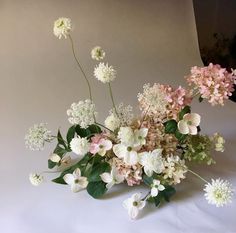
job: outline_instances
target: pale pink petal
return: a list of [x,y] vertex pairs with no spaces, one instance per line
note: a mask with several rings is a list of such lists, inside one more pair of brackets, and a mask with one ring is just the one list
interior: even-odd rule
[[189,132],[189,130],[187,122],[184,120],[182,120],[178,122],[178,128],[180,133],[183,134],[188,134]]
[[192,123],[192,125],[197,126],[199,126],[201,120],[201,116],[199,114],[195,113],[191,113],[191,120],[190,120]]
[[107,151],[111,149],[112,147],[112,142],[109,140],[102,139],[99,141],[103,141],[100,143],[105,147],[103,148]]
[[198,134],[197,133],[197,127],[195,126],[189,126],[189,134],[194,135]]

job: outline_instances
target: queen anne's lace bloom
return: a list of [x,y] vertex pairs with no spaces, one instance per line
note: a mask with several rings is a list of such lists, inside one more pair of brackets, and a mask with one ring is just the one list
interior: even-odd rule
[[27,134],[25,136],[25,144],[27,148],[34,151],[38,150],[43,150],[45,142],[49,142],[52,141],[53,138],[50,131],[46,128],[46,124],[44,123],[39,123],[41,124],[36,124],[28,130]]
[[88,99],[84,101],[79,101],[78,103],[74,103],[72,104],[70,109],[68,111],[67,109],[67,114],[69,117],[68,119],[71,124],[79,124],[82,128],[86,128],[90,125],[94,123],[94,118],[97,114],[97,112],[95,112],[95,106],[93,102],[90,100]]
[[91,55],[92,59],[99,61],[105,58],[105,53],[100,46],[98,46],[94,47],[91,51]]
[[233,194],[234,193],[231,184],[227,181],[226,181],[219,179],[213,180],[212,178],[212,183],[210,183],[206,184],[206,186],[204,190],[206,199],[210,205],[211,204],[218,206],[216,207],[221,207],[231,202]]
[[43,181],[43,176],[35,173],[31,173],[29,176],[29,179],[32,185],[37,186],[39,186]]
[[63,17],[61,17],[57,19],[54,23],[54,27],[53,29],[54,35],[60,39],[64,36],[64,38],[68,38],[67,37],[72,29],[71,19]]
[[99,63],[99,65],[95,67],[94,72],[94,76],[100,81],[104,83],[109,83],[115,79],[116,77],[116,72],[113,67],[108,65],[108,62],[106,65],[103,63]]
[[234,90],[235,76],[235,75],[236,74],[227,72],[227,70],[220,67],[222,66],[218,65],[214,65],[210,62],[209,66],[203,67],[198,67],[196,66],[191,68],[191,74],[187,77],[187,81],[189,85],[193,85],[199,90],[201,97],[208,100],[213,106],[218,104],[220,105],[224,105],[224,100],[229,98]]

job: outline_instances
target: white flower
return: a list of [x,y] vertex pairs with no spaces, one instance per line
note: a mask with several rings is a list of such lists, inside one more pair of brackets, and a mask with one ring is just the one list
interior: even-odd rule
[[50,131],[46,128],[46,124],[44,123],[39,123],[41,124],[36,124],[28,130],[27,134],[25,136],[25,146],[31,150],[43,150],[45,142],[49,142],[53,140],[53,138]]
[[153,183],[151,186],[151,195],[152,197],[156,197],[158,195],[159,191],[162,191],[166,188],[162,185],[161,184],[159,180],[155,180],[154,178]]
[[122,145],[123,144],[129,146],[133,146],[135,143],[135,138],[134,133],[131,127],[121,127],[118,133],[118,139],[120,139]]
[[204,190],[206,192],[205,195],[206,199],[210,205],[211,204],[216,205],[216,207],[221,207],[225,205],[226,205],[232,201],[232,197],[234,193],[234,191],[232,188],[231,184],[227,181],[226,181],[219,179],[213,180],[212,178],[212,183],[209,183],[204,186],[206,186]]
[[185,173],[187,172],[187,168],[185,164],[185,160],[179,158],[179,156],[175,156],[171,155],[164,161],[164,167],[165,167],[163,171],[164,175],[163,178],[166,179],[172,179],[168,182],[172,183],[177,184],[181,182],[182,181],[180,180],[185,178]]
[[183,134],[187,134],[196,135],[197,133],[197,126],[199,126],[201,118],[199,114],[195,113],[188,113],[183,116],[183,119],[178,122],[178,126],[179,132]]
[[123,103],[120,103],[120,104],[116,106],[116,110],[115,112],[115,109],[111,109],[109,112],[110,115],[116,115],[116,112],[117,112],[120,122],[120,126],[126,126],[131,124],[133,120],[134,116],[133,112],[132,114],[133,109],[131,105],[127,105],[126,107]]
[[84,101],[79,101],[78,103],[74,103],[72,104],[70,109],[68,111],[67,109],[67,114],[69,117],[68,119],[71,124],[78,124],[82,127],[80,128],[86,128],[90,125],[94,123],[94,117],[96,117],[97,113],[96,111],[95,113],[95,106],[93,102],[90,100],[88,99]]
[[86,177],[82,177],[81,174],[81,172],[79,168],[78,168],[72,173],[74,174],[68,174],[64,175],[64,177],[63,178],[66,183],[71,186],[71,190],[74,192],[77,192],[81,190],[82,189],[86,188],[88,184],[88,181]]
[[32,185],[36,186],[40,185],[43,181],[44,180],[42,175],[36,174],[37,173],[32,173],[29,175],[29,179]]
[[97,153],[102,156],[105,156],[106,152],[110,150],[111,150],[112,146],[112,142],[109,140],[102,138],[96,143],[91,143],[90,149],[90,153],[95,154]]
[[135,147],[136,146],[141,146],[146,144],[146,139],[145,139],[148,133],[148,129],[146,128],[142,128],[140,129],[136,129],[134,132]]
[[50,160],[55,163],[59,163],[61,161],[61,157],[58,155],[54,153],[49,156],[49,160]]
[[106,188],[109,189],[110,189],[113,185],[121,183],[124,181],[124,176],[120,174],[118,170],[117,171],[116,167],[112,167],[111,173],[104,173],[100,175],[101,178],[103,182],[107,183]]
[[95,67],[94,72],[94,76],[100,81],[104,83],[108,83],[112,81],[116,78],[116,72],[113,67],[108,65],[108,62],[106,65],[103,63],[99,63],[99,65]]
[[67,37],[72,29],[71,19],[63,17],[61,17],[57,19],[54,23],[54,27],[53,29],[54,35],[60,39],[64,36],[64,38],[68,38]]
[[105,58],[105,53],[100,46],[98,46],[94,47],[91,51],[91,55],[92,59],[99,61]]
[[89,141],[85,138],[80,138],[82,137],[78,136],[74,138],[73,138],[70,143],[70,147],[73,152],[78,155],[82,156],[84,155],[89,151],[90,145]]
[[216,133],[213,135],[213,140],[215,144],[215,150],[219,152],[224,152],[224,148],[225,140],[220,134]]
[[123,203],[123,207],[128,210],[128,213],[131,219],[135,219],[138,215],[139,211],[145,207],[146,202],[141,199],[141,193],[135,193],[137,194],[133,194],[130,198],[126,199]]
[[118,158],[122,158],[127,165],[134,165],[138,163],[138,154],[136,150],[132,146],[128,146],[121,144],[117,144],[113,146],[113,151]]
[[144,165],[144,171],[147,176],[149,176],[149,177],[153,175],[153,171],[154,172],[158,174],[159,174],[163,171],[164,167],[164,166],[161,154],[162,154],[162,149],[157,149],[150,152],[143,152],[139,154],[139,162],[143,167]]
[[106,127],[113,131],[117,129],[118,127],[119,129],[120,124],[120,120],[116,115],[112,114],[110,115],[106,118],[105,123],[104,121]]

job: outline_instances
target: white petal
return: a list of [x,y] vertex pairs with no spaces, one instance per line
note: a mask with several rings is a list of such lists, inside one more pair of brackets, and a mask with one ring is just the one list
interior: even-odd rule
[[88,182],[87,177],[80,177],[78,181],[78,185],[82,188],[86,188],[88,184]]
[[146,165],[144,168],[144,170],[145,174],[150,177],[153,175],[153,170],[149,169]]
[[189,126],[189,134],[194,135],[198,134],[197,133],[197,127],[195,126]]
[[103,182],[108,183],[112,182],[112,177],[110,173],[104,173],[100,175],[101,178]]
[[129,151],[131,152],[126,152],[126,154],[124,158],[124,162],[128,164],[129,165],[133,165],[137,164],[138,160],[138,155],[136,151]]
[[66,176],[65,174],[63,178],[66,183],[70,185],[74,184],[74,180],[75,180],[74,176],[71,174],[66,174]]
[[142,194],[140,193],[136,193],[131,196],[132,202],[136,201],[139,202],[141,200]]
[[186,121],[184,120],[182,120],[178,122],[178,128],[180,133],[184,134],[188,134],[189,133],[189,129]]
[[74,177],[80,177],[81,176],[81,172],[79,168],[75,169],[73,173]]
[[159,185],[158,188],[159,191],[163,191],[165,188],[163,185]]
[[106,187],[108,190],[111,189],[114,184],[113,180],[112,182],[108,183],[107,183]]
[[137,216],[139,212],[138,208],[133,206],[134,207],[132,207],[128,209],[128,213],[131,219],[135,219]]
[[106,150],[110,150],[112,147],[112,142],[109,140],[105,140],[103,144],[103,145],[105,149]]
[[160,185],[160,181],[158,180],[153,180],[153,184],[159,186]]
[[199,114],[195,113],[192,113],[190,114],[191,118],[190,120],[194,126],[199,126],[201,120],[201,116]]
[[143,152],[138,154],[139,162],[140,164],[144,166],[145,164],[145,160],[146,162],[147,157],[149,154],[149,152]]
[[118,144],[113,146],[113,151],[118,158],[123,158],[125,155],[127,151],[127,147],[121,144]]
[[154,187],[151,189],[151,195],[152,197],[156,197],[158,194],[158,189]]
[[72,184],[71,187],[72,192],[76,192],[80,191],[80,185],[78,184]]
[[51,154],[49,157],[49,159],[53,162],[58,163],[61,159],[61,157],[59,155],[55,154]]
[[138,207],[139,210],[143,209],[145,207],[146,203],[145,201],[140,201]]

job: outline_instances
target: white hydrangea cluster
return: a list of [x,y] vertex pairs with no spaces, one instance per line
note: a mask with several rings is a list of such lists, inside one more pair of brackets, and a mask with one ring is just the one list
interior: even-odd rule
[[54,23],[54,27],[53,29],[54,35],[60,39],[64,36],[64,38],[68,38],[67,37],[72,29],[72,26],[71,19],[63,17],[61,17],[57,19]]
[[[133,109],[131,105],[127,105],[126,107],[123,103],[120,103],[117,107],[116,105],[116,109],[120,122],[120,126],[126,126],[131,124],[134,118],[134,114],[132,113]],[[112,109],[109,111],[109,115],[116,115],[116,113],[114,109]]]
[[91,51],[91,55],[92,59],[99,61],[105,58],[105,51],[99,46],[94,47]]
[[217,205],[215,206],[217,207],[221,207],[225,205],[226,205],[232,201],[232,197],[234,193],[234,189],[233,191],[232,186],[228,181],[226,181],[219,179],[215,179],[217,180],[212,179],[212,183],[209,183],[205,185],[205,190],[204,188],[205,194],[206,200],[207,200],[209,204]]
[[104,83],[109,83],[115,79],[116,77],[116,71],[113,67],[108,65],[108,62],[107,64],[101,63],[100,63],[94,68],[94,76],[100,81]]
[[46,128],[46,124],[44,123],[39,123],[41,124],[36,124],[30,128],[25,136],[25,144],[28,149],[35,151],[39,151],[44,149],[44,146],[45,142],[49,142],[52,141],[53,138],[50,131]]
[[44,179],[43,176],[36,173],[32,173],[29,175],[29,179],[32,185],[37,186],[38,186],[42,183]]
[[75,124],[75,125],[79,124],[82,128],[86,128],[90,125],[94,123],[95,119],[93,118],[97,116],[97,112],[95,112],[95,104],[89,99],[84,100],[86,101],[80,101],[77,103],[72,103],[71,108],[67,110],[67,114],[69,117],[68,119],[71,124]]
[[70,147],[73,152],[78,155],[82,156],[86,154],[89,150],[90,146],[90,144],[87,138],[81,138],[80,136],[76,136],[78,137],[73,138],[70,143]]
[[185,178],[185,173],[187,172],[187,168],[185,165],[185,160],[179,158],[179,156],[175,156],[171,155],[165,160],[164,161],[164,167],[165,167],[163,171],[164,175],[164,179],[170,179],[170,183],[177,184],[181,182],[182,181],[180,180]]

